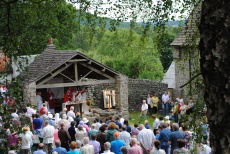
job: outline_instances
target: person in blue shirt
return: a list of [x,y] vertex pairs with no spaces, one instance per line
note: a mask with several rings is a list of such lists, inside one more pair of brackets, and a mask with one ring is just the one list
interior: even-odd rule
[[161,143],[160,148],[164,150],[166,153],[167,154],[169,153],[169,145],[168,143],[171,132],[170,129],[167,128],[167,123],[163,122],[161,126],[162,126],[162,130],[160,132],[159,140]]
[[171,144],[171,154],[173,154],[173,151],[176,149],[178,149],[177,140],[180,139],[185,139],[185,133],[179,130],[179,125],[176,123],[174,123],[173,126],[173,130],[174,130],[170,135],[168,143]]
[[53,126],[57,123],[53,120],[52,121],[53,116],[54,115],[50,114],[48,116],[49,120],[48,118],[49,124],[49,125]]
[[146,129],[150,129],[150,127],[148,123],[148,120],[145,120],[145,127]]
[[[34,130],[35,130],[35,132],[37,131],[37,130],[42,128],[42,124],[43,124],[43,122],[41,118],[40,119],[38,114],[36,114],[34,120],[33,120]],[[35,134],[37,134],[35,133]]]
[[125,142],[119,139],[120,135],[120,133],[119,132],[115,132],[114,135],[115,140],[111,142],[111,151],[115,153],[116,154],[122,154],[121,150],[120,152],[121,147],[122,147],[126,145]]
[[118,128],[121,129],[122,125],[119,121],[120,121],[120,118],[118,117],[117,116],[115,124],[120,127]]
[[68,152],[66,153],[69,154],[80,154],[80,151],[75,150],[78,148],[76,147],[78,147],[76,142],[74,141],[72,141],[70,145],[71,150]]
[[43,150],[44,144],[42,143],[41,142],[38,146],[38,150],[33,152],[33,154],[46,154],[45,150],[44,152]]
[[130,133],[131,133],[131,126],[129,126],[128,120],[124,120],[124,126],[125,124],[127,128],[126,131]]
[[67,154],[67,150],[65,148],[61,147],[61,143],[60,140],[56,140],[58,141],[55,141],[55,144],[56,148],[51,151],[51,153],[56,152],[59,154]]

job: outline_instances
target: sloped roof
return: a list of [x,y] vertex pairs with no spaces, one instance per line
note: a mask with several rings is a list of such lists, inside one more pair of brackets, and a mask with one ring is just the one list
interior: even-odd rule
[[165,75],[162,81],[162,83],[164,83],[168,84],[168,88],[176,88],[175,73],[175,62],[173,61],[170,66]]
[[79,55],[92,62],[91,66],[99,66],[104,68],[111,73],[118,75],[120,73],[98,62],[88,57],[81,52],[77,50],[56,50],[53,48],[48,48],[43,52],[42,52],[38,58],[32,63],[30,64],[28,72],[23,72],[22,76],[26,77],[30,82],[35,82],[44,77],[53,71],[57,69],[61,66],[63,65],[70,60],[78,55]]
[[[181,32],[179,34],[170,45],[175,46],[183,46],[187,44],[189,44],[187,43],[193,39],[194,38],[192,38],[197,31],[198,33],[198,27],[200,22],[198,21],[200,21],[201,7],[199,6],[197,6],[194,10],[189,17],[187,21],[182,28]],[[196,43],[198,46],[199,40],[197,37],[196,40],[197,38]]]

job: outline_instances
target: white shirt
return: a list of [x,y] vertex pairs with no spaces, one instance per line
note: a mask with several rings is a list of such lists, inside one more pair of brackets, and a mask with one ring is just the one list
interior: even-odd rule
[[166,95],[164,94],[163,93],[162,98],[163,102],[167,102],[169,99],[169,95],[167,93]]
[[199,147],[198,145],[197,147],[199,154],[210,154],[211,152],[212,151],[210,147],[204,144],[203,144]]
[[21,142],[21,149],[30,149],[31,137],[28,133],[27,131],[25,134],[21,134],[22,141]]
[[42,97],[40,95],[36,95],[36,101],[38,110],[40,110],[41,107],[42,109],[43,102]]
[[54,141],[54,132],[55,130],[53,126],[49,125],[48,125],[44,128],[43,129],[43,142],[44,144],[53,143]]
[[36,114],[36,111],[33,109],[29,107],[27,107],[27,110],[28,116],[29,114],[31,118],[33,114]]
[[144,128],[139,132],[137,137],[139,142],[141,143],[141,141],[146,148],[147,149],[149,150],[151,146],[153,141],[155,138],[155,136],[152,130]]
[[151,102],[151,97],[147,97],[147,104],[149,104],[150,106]]
[[84,145],[84,146],[80,148],[80,153],[85,154],[94,154],[94,147],[91,145],[88,144]]
[[105,150],[102,154],[115,154],[109,150]]
[[181,110],[180,114],[182,114],[182,115],[186,113],[186,105],[182,105],[181,107],[180,105],[180,110]]
[[153,129],[158,129],[158,128],[160,125],[161,124],[158,118],[157,117],[153,123]]
[[151,154],[165,154],[165,151],[161,149],[157,150],[154,146],[152,150],[150,153]]
[[148,105],[146,104],[142,104],[141,111],[148,110]]
[[74,119],[76,117],[74,112],[71,110],[69,111],[68,111],[67,115],[68,117],[72,117]]
[[124,124],[124,118],[120,118],[120,122],[123,126]]
[[124,131],[120,132],[120,139],[124,141],[127,146],[129,146],[131,139],[130,133],[127,132],[127,131]]
[[13,113],[10,115],[14,118],[11,120],[18,121],[19,119],[19,117],[17,113]]
[[99,129],[101,126],[102,125],[98,122],[95,123],[96,127],[95,129],[98,131],[99,131]]

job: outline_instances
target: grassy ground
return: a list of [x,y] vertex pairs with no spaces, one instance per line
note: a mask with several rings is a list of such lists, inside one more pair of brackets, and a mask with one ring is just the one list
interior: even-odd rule
[[[140,119],[140,114],[142,113],[138,112],[131,112],[130,115],[130,117],[133,119],[129,120],[129,122],[132,127],[135,123],[140,124],[144,124],[144,120],[145,121],[143,117],[141,121],[139,122],[141,123],[138,123]],[[152,129],[152,125],[154,121],[149,115],[148,113],[147,116],[146,116],[150,126]],[[155,115],[159,118],[161,115],[162,114],[158,113]]]

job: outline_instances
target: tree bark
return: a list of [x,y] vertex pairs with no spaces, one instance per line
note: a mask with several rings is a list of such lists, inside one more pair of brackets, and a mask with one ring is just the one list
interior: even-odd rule
[[225,154],[230,153],[230,0],[203,0],[200,28],[199,28],[201,37],[199,45],[199,48],[201,52],[201,60],[200,58],[201,71],[204,79],[205,89],[205,93],[204,97],[207,105],[208,111],[208,121],[210,128],[210,141],[212,148],[212,153]]

